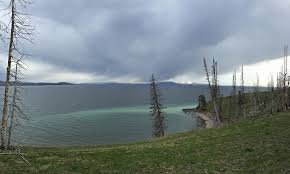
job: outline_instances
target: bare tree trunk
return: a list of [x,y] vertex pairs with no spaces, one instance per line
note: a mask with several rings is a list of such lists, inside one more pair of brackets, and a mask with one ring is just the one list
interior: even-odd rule
[[289,106],[288,101],[288,88],[286,83],[288,74],[288,68],[287,66],[288,62],[287,58],[288,60],[288,46],[285,45],[284,48],[284,72],[283,76],[284,74],[283,79],[283,88],[284,96],[283,94],[284,100],[283,98],[284,106],[284,110],[287,110],[288,108],[288,104]]
[[22,57],[23,55],[27,55],[20,50],[18,46],[22,44],[21,41],[30,42],[28,43],[33,43],[33,40],[29,37],[34,34],[34,29],[35,28],[30,25],[30,17],[27,13],[19,11],[17,10],[27,8],[27,5],[32,4],[27,0],[10,0],[9,5],[7,9],[11,9],[9,13],[7,14],[11,15],[8,27],[10,31],[8,32],[9,34],[8,40],[9,44],[8,49],[8,60],[6,71],[5,89],[4,96],[2,116],[1,135],[1,148],[5,149],[6,142],[7,136],[7,117],[9,109],[10,82],[11,74],[11,67],[14,62],[19,55]]
[[236,89],[236,71],[235,69],[233,76],[233,84],[232,88],[233,86],[232,99],[233,97],[232,102],[232,108],[233,112],[230,114],[234,114],[234,119],[238,118],[237,117],[237,112],[238,114],[237,109],[237,103],[236,94],[237,96]]
[[211,97],[213,104],[215,115],[214,120],[213,120],[215,124],[215,126],[222,126],[221,119],[220,121],[219,113],[216,102],[216,98],[214,96],[214,92],[212,88],[209,76],[209,74],[205,58],[202,60],[204,61],[204,65],[206,76],[208,83]]
[[273,114],[274,102],[274,83],[273,76],[271,73],[270,78],[269,86],[270,100],[270,114]]
[[240,115],[245,113],[244,109],[245,109],[243,106],[245,103],[246,98],[245,95],[244,78],[244,69],[242,65],[241,76],[241,84],[240,88],[241,88],[239,92],[238,107],[239,111],[238,112],[238,117],[240,117],[242,116]]
[[9,92],[10,82],[11,66],[13,55],[14,38],[15,26],[15,1],[13,0],[11,0],[11,4],[10,4],[12,9],[11,10],[11,24],[10,39],[9,43],[8,60],[8,65],[6,71],[7,71],[6,74],[5,89],[4,100],[3,106],[2,119],[1,144],[1,148],[5,148],[5,141],[7,125],[7,121],[8,105]]
[[241,90],[243,96],[245,93],[244,80],[244,68],[242,65],[241,79]]
[[7,147],[10,148],[11,144],[11,137],[12,131],[14,124],[15,108],[17,104],[16,103],[17,92],[18,78],[18,66],[19,60],[17,60],[15,69],[14,84],[14,90],[13,97],[12,106],[10,120],[10,124],[8,132],[8,140]]

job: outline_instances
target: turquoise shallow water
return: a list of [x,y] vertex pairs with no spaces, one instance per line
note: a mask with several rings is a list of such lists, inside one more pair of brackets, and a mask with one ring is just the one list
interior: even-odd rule
[[[142,114],[147,113],[151,110],[149,110],[150,106],[149,105],[145,106],[127,107],[106,108],[91,110],[82,111],[64,114],[57,114],[60,116],[66,117],[65,116],[87,117],[97,115],[116,114],[123,114],[138,113]],[[163,110],[166,114],[179,114],[183,115],[182,110],[182,109],[187,108],[192,108],[196,105],[183,104],[185,105],[170,105],[166,106]]]
[[[30,117],[30,119],[21,123],[15,130],[12,138],[14,143],[23,145],[52,146],[89,145],[124,143],[145,140],[152,137],[152,124],[149,107],[150,99],[148,86],[117,86],[99,85],[95,86],[89,85],[76,85],[74,86],[57,86],[35,87],[25,87],[23,92],[25,104],[25,111]],[[166,87],[161,86],[161,88],[164,100],[163,104],[167,107],[165,110],[167,130],[165,134],[171,134],[176,132],[187,131],[197,128],[196,120],[189,115],[183,114],[182,108],[192,108],[195,104],[196,99],[199,94],[206,91],[206,89],[193,87],[175,86]]]
[[[24,124],[18,127],[17,139],[17,143],[33,145],[81,145],[100,144],[123,143],[140,140],[143,140],[151,137],[151,119],[149,110],[149,106],[139,106],[135,107],[127,107],[113,108],[89,110],[75,112],[62,114],[48,115],[31,119]],[[169,106],[164,110],[166,118],[167,129],[166,134],[177,132],[190,130],[196,128],[195,120],[189,115],[187,115],[182,112],[182,108],[186,108],[191,107],[188,105],[180,105],[176,106]]]

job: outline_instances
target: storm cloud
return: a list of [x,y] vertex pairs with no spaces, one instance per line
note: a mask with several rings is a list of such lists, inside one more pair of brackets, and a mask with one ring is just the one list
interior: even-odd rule
[[281,57],[283,45],[290,42],[290,25],[287,21],[290,17],[290,1],[282,0],[267,0],[263,1],[255,0],[237,0],[233,1],[225,0],[214,1],[210,0],[102,0],[95,1],[89,0],[35,0],[33,5],[28,9],[33,18],[33,23],[37,29],[35,44],[27,48],[33,56],[29,61],[54,66],[55,72],[64,68],[67,72],[76,72],[90,74],[99,78],[103,81],[123,79],[122,77],[129,81],[130,77],[136,81],[147,81],[152,73],[156,74],[160,80],[168,80],[188,73],[193,75],[193,78],[203,76],[202,57],[218,59],[221,73],[226,73],[243,64],[255,63],[263,59]]

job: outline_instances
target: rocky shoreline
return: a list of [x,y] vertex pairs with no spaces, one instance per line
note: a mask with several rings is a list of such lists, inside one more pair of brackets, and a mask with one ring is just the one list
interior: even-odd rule
[[214,126],[214,125],[209,113],[194,112],[193,113],[193,117],[195,115],[204,121],[206,125],[206,128],[213,128]]
[[206,112],[200,112],[196,110],[198,109],[194,108],[191,108],[187,109],[182,109],[184,113],[188,113],[192,114],[193,117],[197,117],[204,121],[205,125],[205,128],[213,128],[214,126],[213,122],[211,118],[211,114]]

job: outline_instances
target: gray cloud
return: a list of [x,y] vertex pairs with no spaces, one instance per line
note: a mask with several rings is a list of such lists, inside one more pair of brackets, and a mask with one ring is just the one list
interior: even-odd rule
[[131,76],[146,80],[153,73],[157,74],[160,79],[165,80],[189,72],[198,75],[203,74],[202,63],[202,57],[215,57],[221,65],[221,71],[225,73],[233,70],[233,67],[243,64],[252,63],[271,57],[279,57],[282,52],[282,46],[290,41],[290,26],[286,22],[290,17],[289,7],[290,3],[282,0],[266,0],[262,2],[257,0],[237,0],[233,1],[225,0],[214,1],[210,0],[128,0],[100,0],[96,1],[86,0],[51,0],[47,1],[37,0],[29,10],[34,17],[34,22],[37,27],[36,45],[28,48],[34,56],[33,60],[37,60],[68,69],[114,78],[125,76]]

